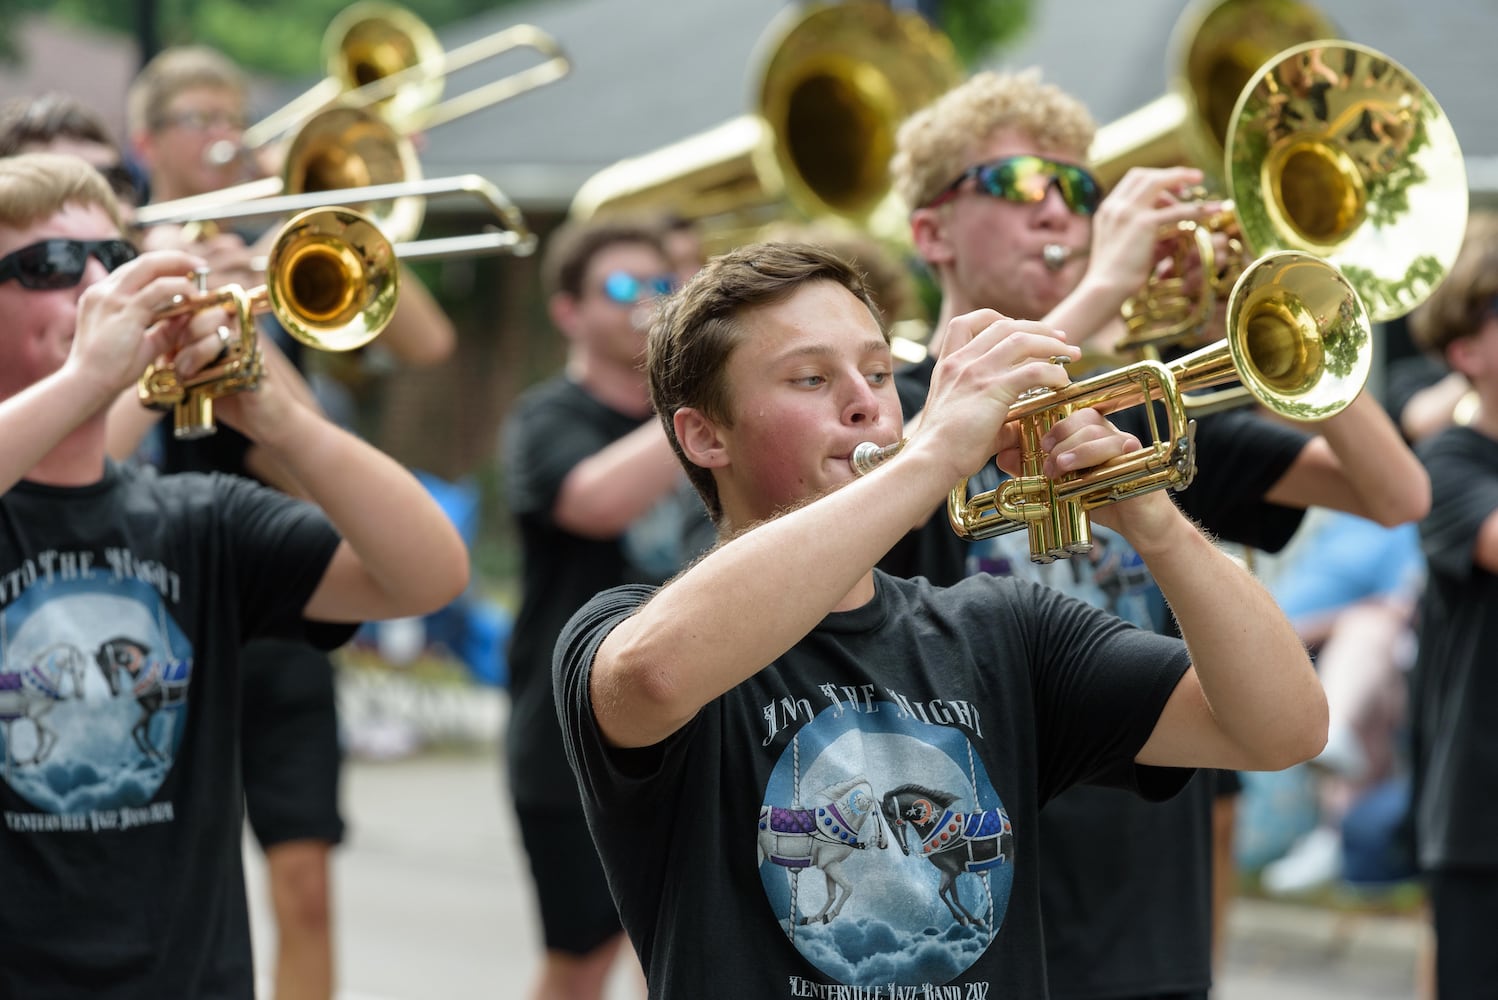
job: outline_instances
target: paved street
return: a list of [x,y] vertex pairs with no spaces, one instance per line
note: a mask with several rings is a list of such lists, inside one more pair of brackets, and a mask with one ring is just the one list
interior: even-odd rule
[[[464,751],[430,752],[386,762],[353,759],[345,771],[345,810],[350,826],[350,837],[336,857],[335,880],[342,1000],[434,1000],[523,997],[534,970],[537,943],[519,842],[503,793],[498,757],[491,747],[476,746]],[[1407,918],[1335,917],[1320,909],[1243,900],[1235,907],[1229,953],[1216,1000],[1388,1000],[1413,997],[1415,925]],[[271,941],[258,854],[252,844],[246,852],[257,946]],[[496,721],[491,709],[473,712],[466,725],[480,728]],[[609,1000],[637,1000],[617,984]],[[269,947],[256,947],[262,971],[268,966]]]

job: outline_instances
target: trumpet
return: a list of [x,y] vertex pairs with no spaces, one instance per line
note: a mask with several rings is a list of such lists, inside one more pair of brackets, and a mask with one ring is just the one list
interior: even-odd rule
[[[953,530],[964,539],[983,539],[1021,529],[1028,530],[1031,560],[1042,564],[1091,550],[1092,537],[1088,511],[1162,488],[1185,489],[1195,475],[1194,424],[1187,415],[1185,393],[1238,380],[1267,408],[1292,420],[1321,420],[1343,410],[1362,391],[1372,365],[1371,322],[1358,294],[1336,268],[1316,256],[1298,251],[1279,251],[1260,258],[1246,268],[1229,295],[1227,338],[1166,364],[1148,358],[1056,390],[1038,389],[1022,395],[1009,412],[1021,438],[1021,472],[995,489],[969,496],[967,476],[948,495],[948,516]],[[1053,424],[1078,409],[1093,408],[1104,414],[1159,400],[1164,424],[1152,404],[1145,412],[1151,440],[1136,451],[1096,468],[1049,479],[1041,473],[1045,454],[1039,443]],[[867,442],[854,450],[850,462],[856,474],[866,474],[900,450],[902,443],[883,446]]]
[[217,308],[231,308],[237,335],[225,336],[225,350],[212,365],[185,379],[167,362],[150,365],[138,381],[137,395],[144,406],[174,413],[174,436],[183,440],[214,434],[213,401],[229,394],[256,389],[265,371],[253,320],[261,313],[272,312],[292,337],[311,347],[327,351],[350,351],[371,342],[385,327],[394,313],[398,291],[398,272],[394,248],[371,219],[347,208],[327,207],[305,211],[289,220],[280,230],[268,257],[268,283],[251,289],[231,284],[208,292],[205,272],[197,273],[199,292],[180,298],[156,314],[157,320]]

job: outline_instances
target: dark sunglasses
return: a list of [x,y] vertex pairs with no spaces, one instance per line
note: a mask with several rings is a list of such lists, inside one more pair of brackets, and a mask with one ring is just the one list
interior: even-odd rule
[[671,276],[665,275],[642,279],[626,272],[611,272],[605,279],[601,289],[611,301],[621,305],[634,305],[644,298],[669,295],[674,289],[675,283]]
[[121,239],[89,240],[54,238],[31,244],[0,258],[0,283],[16,278],[24,288],[35,290],[55,290],[75,287],[81,281],[90,255],[96,257],[110,272],[137,257],[137,250],[129,243]]
[[1102,198],[1102,192],[1095,178],[1083,167],[1034,155],[1017,155],[971,167],[945,188],[926,207],[936,207],[952,199],[964,183],[971,179],[977,180],[977,190],[992,196],[1023,204],[1034,204],[1043,201],[1053,185],[1059,190],[1067,207],[1076,214],[1089,216],[1095,212]]

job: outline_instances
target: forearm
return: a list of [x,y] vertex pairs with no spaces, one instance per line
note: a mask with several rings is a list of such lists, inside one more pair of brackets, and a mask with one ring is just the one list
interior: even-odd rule
[[164,415],[163,411],[149,408],[142,404],[135,388],[132,387],[117,395],[110,407],[107,422],[107,449],[110,457],[118,461],[124,461],[134,454],[148,433]]
[[1321,506],[1354,514],[1390,527],[1423,517],[1430,507],[1429,476],[1377,402],[1363,392],[1344,412],[1312,426],[1320,434],[1308,442],[1279,481],[1266,494],[1266,500],[1288,506],[1304,508]]
[[113,393],[112,388],[66,366],[61,370],[0,402],[0,493],[7,491],[27,475],[64,439],[88,419],[106,406]]
[[409,269],[402,267],[399,300],[390,323],[382,333],[378,343],[402,364],[412,366],[433,365],[449,359],[456,347],[456,333],[452,322],[422,282]]
[[872,566],[934,501],[935,494],[950,477],[912,449],[881,468],[808,505],[759,526],[717,548],[666,587],[606,639],[596,658],[593,677],[595,711],[607,738],[621,746],[644,746],[659,741],[684,724],[705,704],[758,672],[811,631],[829,612],[868,601],[873,591],[860,589]]
[[[1111,328],[1119,332],[1123,332],[1115,324],[1120,323],[1122,305],[1132,290],[1098,279],[1085,277],[1082,283],[1044,318],[1044,322],[1066,333],[1068,342],[1080,346],[1092,341]],[[1099,349],[1111,351],[1111,344],[1098,344]]]
[[1363,510],[1353,511],[1388,527],[1420,519],[1429,511],[1431,500],[1429,477],[1422,463],[1406,444],[1398,429],[1377,401],[1366,390],[1343,412],[1321,423],[1318,428],[1337,458],[1345,476]]
[[289,407],[274,436],[256,441],[256,445],[301,488],[297,492],[322,509],[357,558],[360,570],[339,586],[320,588],[308,610],[309,616],[338,620],[393,617],[428,612],[454,598],[467,583],[468,564],[466,548],[452,524],[416,478],[407,470],[384,453],[305,408]]
[[[1268,593],[1245,569],[1219,551],[1183,518],[1170,543],[1144,555],[1146,564],[1180,625],[1215,735],[1230,749],[1218,765],[1270,770],[1279,769],[1314,755],[1324,743],[1328,721],[1325,695],[1298,635]],[[1171,763],[1187,763],[1196,747],[1180,747]]]
[[614,538],[622,534],[682,480],[681,467],[658,420],[651,420],[578,464],[567,476],[559,492],[553,516],[559,526],[576,534],[592,538]]

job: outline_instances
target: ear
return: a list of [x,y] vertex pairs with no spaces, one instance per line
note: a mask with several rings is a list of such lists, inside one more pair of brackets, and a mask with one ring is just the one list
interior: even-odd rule
[[1480,353],[1474,350],[1478,338],[1473,336],[1458,337],[1446,346],[1445,357],[1448,367],[1470,379],[1482,373],[1482,359]]
[[131,134],[130,145],[133,156],[148,173],[154,168],[154,147],[149,131],[141,130]]
[[724,468],[730,463],[726,443],[716,423],[699,410],[692,407],[682,407],[673,414],[673,427],[685,457],[694,464],[704,468]]
[[548,314],[554,326],[568,339],[572,339],[577,326],[578,302],[574,297],[564,292],[556,292],[551,295],[547,302]]
[[934,268],[951,262],[955,256],[949,233],[950,214],[940,207],[916,209],[911,215],[910,220],[913,244],[922,258]]

